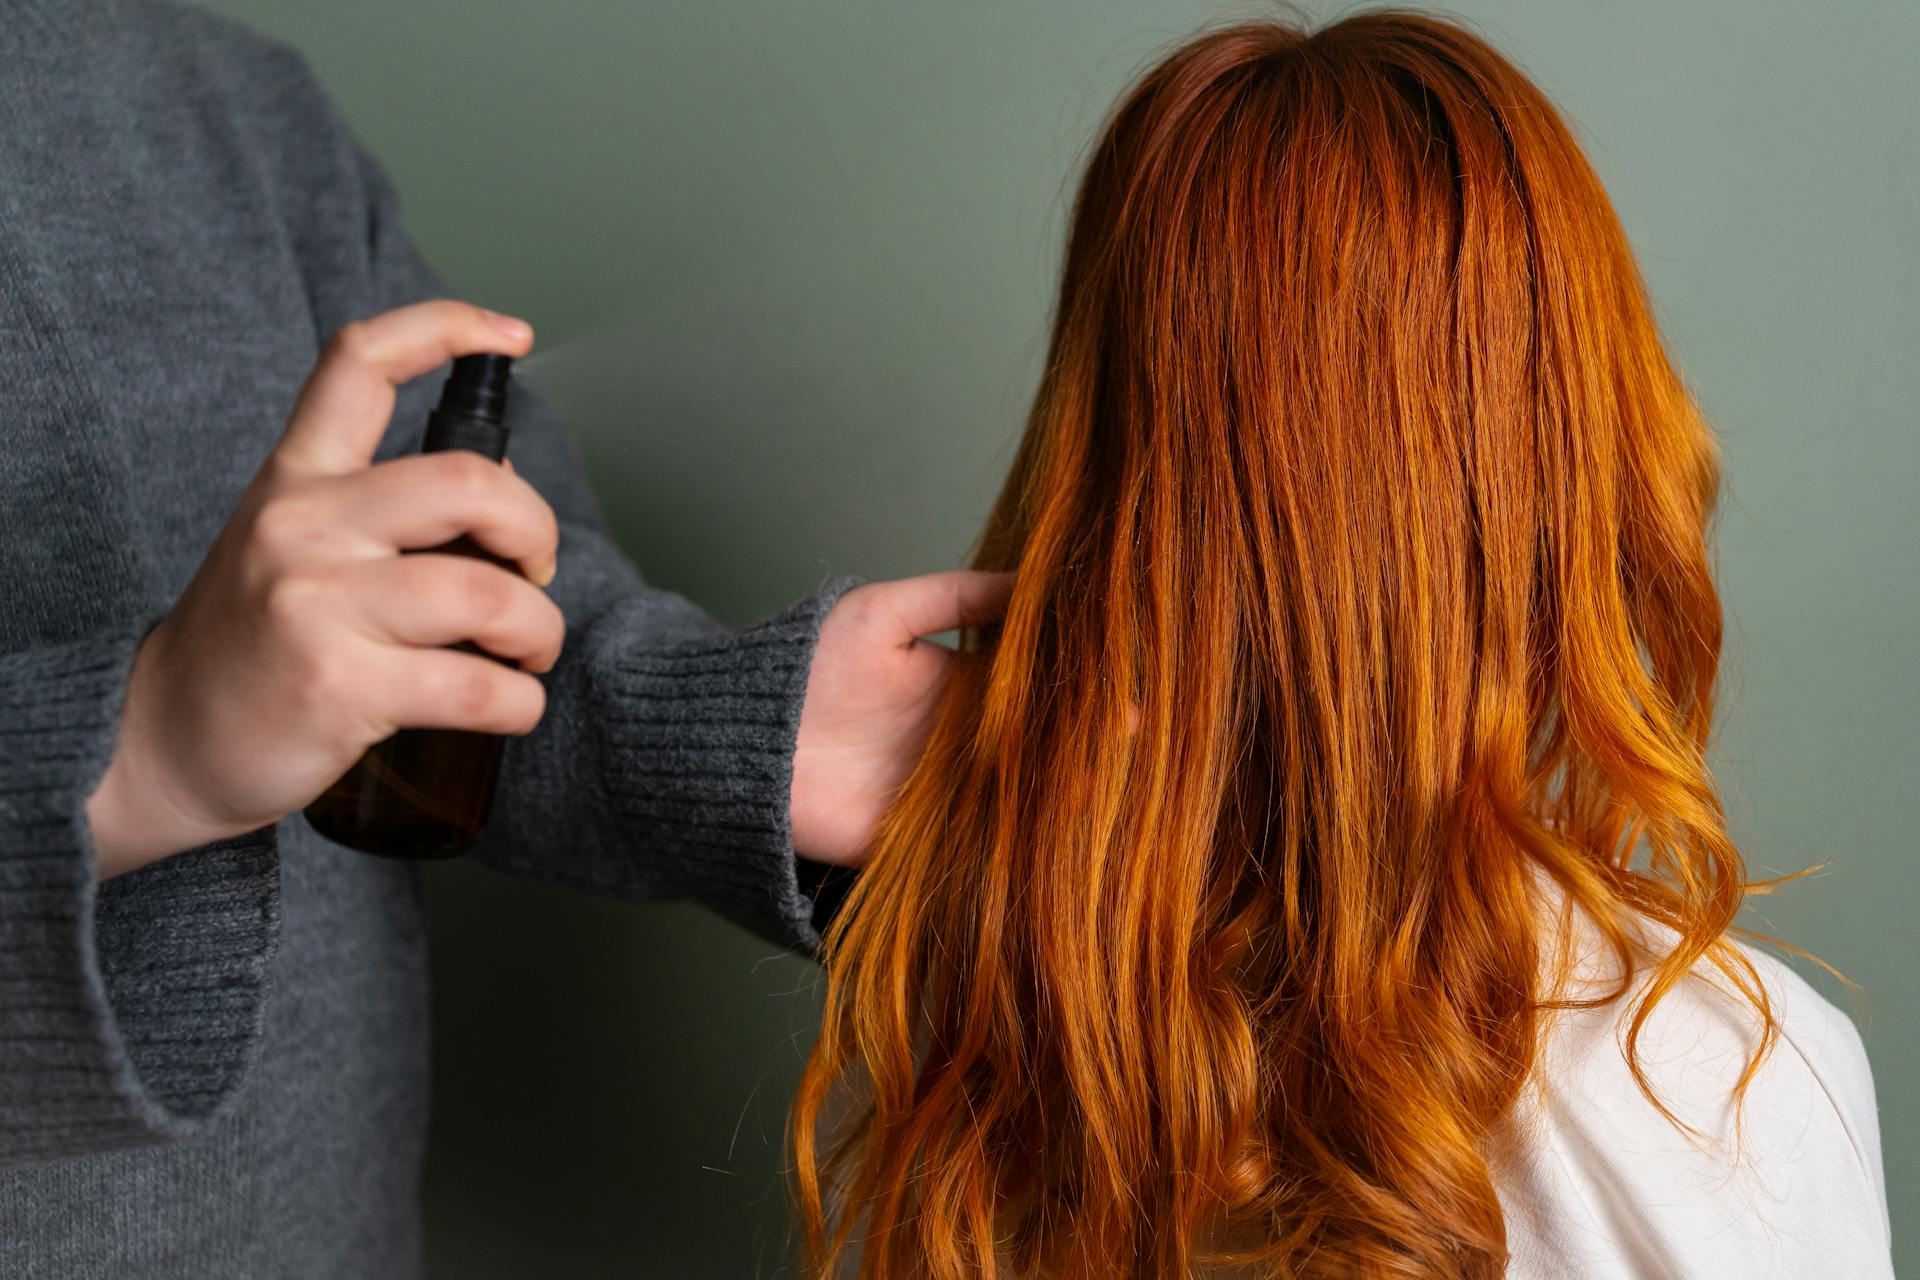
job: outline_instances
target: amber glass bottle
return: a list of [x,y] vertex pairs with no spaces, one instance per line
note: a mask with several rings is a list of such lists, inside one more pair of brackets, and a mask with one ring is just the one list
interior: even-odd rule
[[[395,858],[428,859],[456,856],[470,847],[483,831],[493,800],[504,743],[499,735],[442,729],[405,729],[377,744],[304,811],[313,828],[332,841],[366,852]],[[503,420],[512,359],[488,354],[455,359],[438,408],[429,416],[422,452],[459,448],[471,449],[497,462],[505,457],[508,432]],[[486,558],[518,572],[517,567],[485,551],[464,535],[430,551]],[[455,647],[479,654],[478,647],[464,644]]]

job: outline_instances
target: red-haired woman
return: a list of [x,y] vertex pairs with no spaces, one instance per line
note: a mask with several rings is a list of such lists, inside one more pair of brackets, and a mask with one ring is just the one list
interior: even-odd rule
[[1075,209],[1050,351],[1023,445],[986,532],[977,567],[1018,572],[1010,613],[960,662],[940,725],[827,940],[828,1012],[793,1117],[799,1192],[818,1272],[876,1277],[1881,1276],[1889,1273],[1889,1237],[1870,1072],[1853,1026],[1781,963],[1732,940],[1749,883],[1704,762],[1722,626],[1706,540],[1718,473],[1713,437],[1662,348],[1626,238],[1573,136],[1541,92],[1481,39],[1434,18],[1371,13],[1310,33],[1262,22],[1198,37],[1153,69],[1124,100],[1092,154]]

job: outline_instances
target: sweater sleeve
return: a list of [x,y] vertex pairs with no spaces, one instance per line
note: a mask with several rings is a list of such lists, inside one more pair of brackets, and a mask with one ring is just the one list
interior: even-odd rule
[[[782,946],[810,948],[818,942],[812,899],[803,887],[787,821],[792,754],[811,653],[823,616],[851,582],[836,581],[777,616],[742,631],[725,628],[680,596],[651,588],[613,542],[574,451],[544,401],[518,386],[509,406],[510,459],[554,508],[562,531],[557,576],[549,591],[568,619],[564,653],[548,680],[548,708],[540,727],[508,747],[499,795],[481,856],[497,869],[622,898],[689,897]],[[394,189],[375,161],[349,143],[365,192],[371,312],[447,292],[399,224]],[[404,392],[394,424],[408,448],[434,389],[429,377]]]
[[84,805],[110,760],[132,657],[145,628],[130,628],[69,643],[0,655],[0,1164],[22,1163],[162,1141],[193,1134],[233,1095],[258,1042],[268,969],[277,933],[277,867],[272,829],[196,849],[100,885]]

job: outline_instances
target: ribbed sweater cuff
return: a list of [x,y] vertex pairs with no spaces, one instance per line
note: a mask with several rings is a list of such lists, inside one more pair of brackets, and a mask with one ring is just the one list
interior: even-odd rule
[[0,657],[0,1163],[23,1162],[148,1143],[192,1134],[235,1091],[259,1039],[268,969],[277,932],[277,868],[273,829],[195,849],[100,886],[84,805],[109,762],[138,633],[130,632]]
[[693,897],[780,945],[810,950],[818,944],[811,901],[798,882],[789,816],[793,752],[813,649],[825,614],[855,581],[846,578],[772,619],[739,632],[647,650],[615,659],[603,673],[607,713],[619,718],[610,773],[616,783],[609,802],[644,835],[652,870],[668,894]]

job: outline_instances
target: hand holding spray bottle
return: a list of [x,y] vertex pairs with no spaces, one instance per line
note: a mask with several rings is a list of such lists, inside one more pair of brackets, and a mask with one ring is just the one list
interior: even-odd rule
[[[456,857],[478,840],[490,813],[505,741],[500,735],[450,729],[403,729],[370,748],[360,760],[304,810],[307,819],[327,839],[369,853],[408,860]],[[467,448],[497,462],[504,460],[509,432],[504,420],[512,359],[504,355],[478,354],[456,358],[437,409],[429,415],[422,452]],[[430,551],[476,557],[518,573],[518,566],[486,551],[465,534]],[[454,647],[473,653],[485,652],[464,642]]]

